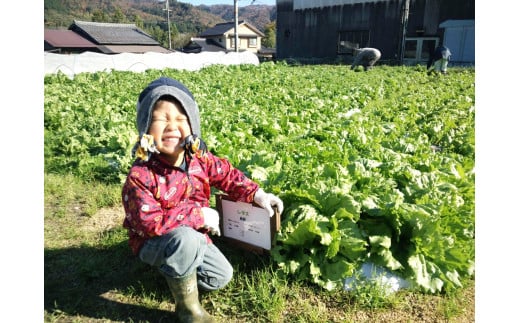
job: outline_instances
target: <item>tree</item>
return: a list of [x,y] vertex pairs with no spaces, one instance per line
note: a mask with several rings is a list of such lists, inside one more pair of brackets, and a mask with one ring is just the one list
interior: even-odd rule
[[276,46],[276,21],[274,21],[267,24],[266,23],[265,29],[265,33],[264,31],[265,36],[262,40],[262,44],[264,47],[271,48],[275,48]]
[[179,33],[179,32],[177,28],[175,23],[171,23],[170,26],[170,36],[173,44],[172,45],[173,49],[175,46],[175,40]]
[[163,46],[167,48],[168,46],[168,42],[167,33],[164,32],[160,27],[156,25],[157,26],[152,27],[148,32],[150,35],[151,36]]
[[139,15],[135,14],[133,18],[134,24],[139,28],[144,29],[144,24],[143,20]]
[[126,18],[122,11],[119,7],[116,7],[116,8],[112,16],[112,22],[117,23],[121,23],[125,22]]
[[105,12],[99,9],[95,9],[92,13],[92,18],[91,18],[93,22],[109,22],[109,19]]

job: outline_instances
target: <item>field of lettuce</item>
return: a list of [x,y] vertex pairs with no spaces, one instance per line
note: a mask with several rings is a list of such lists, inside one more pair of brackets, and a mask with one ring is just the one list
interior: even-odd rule
[[258,66],[211,66],[195,72],[175,70],[149,71],[143,73],[121,72],[79,74],[72,80],[63,75],[45,76],[44,84],[45,173],[73,174],[82,180],[121,184],[132,161],[130,150],[137,136],[135,125],[135,105],[140,91],[152,80],[162,75],[178,79],[192,91],[200,107],[202,136],[211,151],[226,158],[269,191],[281,196],[285,206],[282,223],[272,255],[280,274],[289,279],[314,283],[328,290],[341,288],[345,277],[352,276],[363,263],[370,262],[384,267],[413,283],[414,287],[424,292],[435,293],[462,287],[461,279],[474,276],[475,244],[475,70],[466,68],[450,68],[448,75],[427,76],[424,67],[401,67],[379,66],[368,72],[352,72],[347,65],[292,66],[282,63],[265,63]]

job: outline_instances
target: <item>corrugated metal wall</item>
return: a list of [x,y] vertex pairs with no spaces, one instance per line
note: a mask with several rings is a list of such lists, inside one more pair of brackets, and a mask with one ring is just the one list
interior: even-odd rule
[[[294,0],[277,0],[277,49],[276,58],[281,59],[294,58],[294,59],[312,62],[346,60],[352,60],[351,54],[338,54],[338,38],[340,32],[360,30],[367,30],[369,35],[368,43],[360,44],[360,47],[376,47],[382,51],[382,61],[395,61],[399,59],[402,34],[402,16],[404,0],[368,1],[364,2],[354,1],[350,4],[346,4],[300,9],[294,9]],[[410,7],[407,25],[407,36],[435,36],[442,38],[442,31],[437,26],[445,19],[474,19],[474,0],[410,0]]]

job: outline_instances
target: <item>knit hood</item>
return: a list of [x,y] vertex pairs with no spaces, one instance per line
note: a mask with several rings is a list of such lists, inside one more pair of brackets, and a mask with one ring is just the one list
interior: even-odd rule
[[[192,134],[197,138],[201,137],[199,109],[192,94],[183,84],[176,80],[166,77],[161,77],[151,82],[140,94],[137,103],[137,112],[136,123],[139,136],[137,141],[132,150],[132,155],[147,161],[153,153],[159,153],[156,147],[152,136],[147,134],[149,130],[151,122],[153,109],[157,101],[162,97],[167,95],[173,97],[179,101],[188,119]],[[205,144],[199,138],[203,148],[206,148]],[[187,139],[193,140],[190,135]]]
[[155,103],[163,96],[168,95],[172,96],[180,102],[187,116],[192,133],[193,134],[201,138],[199,109],[192,94],[183,84],[176,80],[166,77],[160,77],[149,84],[140,94],[137,104],[137,127],[140,138],[148,132],[151,123],[152,113]]

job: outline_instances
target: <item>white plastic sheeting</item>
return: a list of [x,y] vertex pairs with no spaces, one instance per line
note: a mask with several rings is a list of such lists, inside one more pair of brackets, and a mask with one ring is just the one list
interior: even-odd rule
[[108,55],[99,53],[90,52],[86,52],[79,54],[64,54],[44,53],[44,71],[45,75],[61,72],[72,78],[77,74],[87,72],[112,71],[110,70],[123,71],[143,72],[149,69],[163,69],[168,68],[195,71],[207,66],[218,64],[225,65],[233,65],[248,64],[259,65],[259,60],[255,53],[247,51],[242,52],[215,52],[187,53],[175,52],[166,54],[150,52],[142,54],[126,53]]
[[386,293],[388,295],[401,289],[405,289],[410,287],[410,282],[401,278],[385,268],[375,265],[369,262],[365,262],[357,274],[360,276],[347,277],[344,281],[344,290],[349,291],[356,289],[361,282],[366,281],[371,282],[382,288]]

